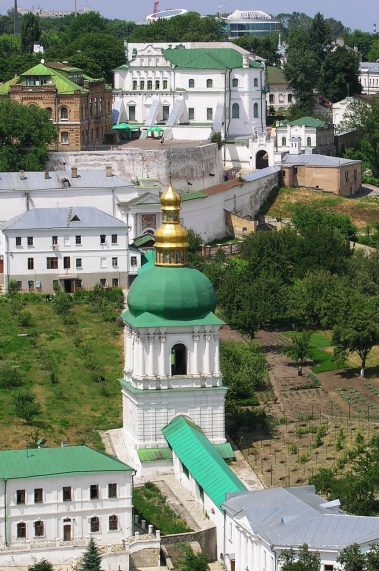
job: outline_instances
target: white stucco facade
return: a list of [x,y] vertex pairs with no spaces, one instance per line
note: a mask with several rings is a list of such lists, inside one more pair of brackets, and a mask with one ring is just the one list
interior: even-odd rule
[[[115,70],[114,83],[115,88],[116,108],[120,109],[119,122],[135,122],[147,128],[157,123],[168,129],[168,136],[182,139],[201,140],[204,136],[208,137],[212,131],[221,132],[225,138],[260,133],[265,129],[265,71],[264,62],[253,60],[247,51],[227,42],[171,45],[163,44],[129,44],[128,49],[129,63]],[[234,51],[241,63],[236,63],[234,68],[228,65],[229,54],[225,56],[227,62],[221,61],[223,51]],[[184,63],[177,63],[170,56],[171,49],[174,58],[180,52],[188,51],[193,59],[193,66],[186,58]],[[215,60],[208,54],[213,51]],[[214,61],[214,69],[209,61]]]
[[277,152],[289,152],[291,147],[291,139],[300,139],[300,152],[306,152],[304,151],[320,154],[335,155],[334,134],[334,128],[332,124],[327,124],[312,118],[304,118],[290,122],[279,122],[276,127],[276,148]]
[[[125,329],[125,357],[124,380],[122,384],[123,408],[123,426],[128,441],[133,443],[134,448],[151,448],[168,446],[161,431],[176,415],[183,414],[189,416],[205,433],[212,442],[216,444],[225,442],[224,402],[226,390],[222,383],[219,361],[219,327],[178,327],[135,329],[127,325]],[[186,348],[186,370],[183,375],[172,372],[171,363],[172,348],[179,344]]]
[[374,95],[379,93],[379,61],[375,62],[360,62],[359,74],[359,78],[362,86],[362,93],[368,95]]

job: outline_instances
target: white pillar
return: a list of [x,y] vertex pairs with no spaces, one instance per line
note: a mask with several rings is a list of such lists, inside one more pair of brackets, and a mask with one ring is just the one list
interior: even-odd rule
[[214,366],[213,370],[215,376],[219,376],[221,374],[220,367],[220,363],[219,342],[219,334],[215,332],[214,337]]
[[145,352],[145,348],[144,337],[140,336],[138,340],[138,346],[139,344],[138,351],[138,374],[142,377],[146,376],[145,375],[145,356],[146,358]]
[[207,332],[204,337],[205,341],[205,348],[203,362],[203,374],[207,375],[211,374],[210,357],[210,349],[211,335]]
[[160,345],[159,366],[159,376],[163,377],[167,376],[166,363],[165,346],[166,340],[166,336],[164,335],[160,335]]
[[193,350],[191,354],[191,365],[190,374],[195,375],[199,375],[199,371],[198,352],[198,348],[200,337],[198,334],[194,334],[193,337]]
[[148,355],[147,372],[147,376],[149,377],[153,377],[154,375],[154,340],[155,342],[154,336],[150,336],[147,338],[148,344]]

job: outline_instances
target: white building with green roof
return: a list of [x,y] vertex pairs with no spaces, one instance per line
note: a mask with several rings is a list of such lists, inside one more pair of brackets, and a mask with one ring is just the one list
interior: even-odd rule
[[251,137],[265,131],[266,120],[265,107],[266,74],[264,61],[250,56],[249,52],[229,42],[210,43],[158,44],[129,44],[128,49],[128,62],[114,71],[115,96],[119,101],[119,122],[137,123],[143,128],[147,129],[155,125],[161,125],[165,130],[165,138],[192,140],[207,140],[212,132],[221,132],[224,138]]
[[[116,458],[84,446],[0,451],[0,567],[27,566],[45,557],[54,564],[72,564],[73,560],[81,556],[91,536],[99,545],[119,545],[121,550],[122,542],[132,534],[132,477],[135,470]],[[112,569],[112,564],[105,564],[106,569]]]

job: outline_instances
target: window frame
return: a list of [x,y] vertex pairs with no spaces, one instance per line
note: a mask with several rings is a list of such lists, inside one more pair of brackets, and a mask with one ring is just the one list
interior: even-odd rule
[[206,88],[208,89],[212,89],[213,87],[213,79],[209,78],[206,81]]
[[82,258],[75,258],[75,268],[78,269],[83,269],[82,260]]
[[[89,518],[90,528],[90,533],[99,533],[100,531],[100,518],[97,516],[93,516]],[[93,529],[93,527],[96,527],[96,529]]]
[[112,245],[118,245],[118,234],[112,234],[111,237],[111,241]]
[[118,516],[115,514],[111,514],[108,518],[108,531],[118,531],[119,527]]
[[28,236],[27,239],[27,246],[29,247],[33,247],[34,245],[34,237],[32,236]]
[[100,245],[106,245],[106,235],[100,235]]
[[46,269],[51,270],[58,270],[58,258],[54,256],[52,257],[48,256],[47,258],[46,256]]
[[117,268],[119,267],[118,262],[118,257],[112,257],[112,268],[116,269]]
[[188,88],[191,89],[195,88],[195,80],[192,78],[191,77],[188,81]]
[[[111,483],[108,483],[108,497],[109,499],[113,499],[118,497],[118,487],[117,483],[113,483],[115,482]],[[110,491],[113,490],[112,492]]]
[[91,484],[90,487],[90,498],[91,500],[96,499],[100,499],[100,494],[99,485],[97,484]]
[[[45,526],[43,521],[42,520],[38,520],[34,522],[33,523],[34,533],[34,537],[37,538],[44,537],[45,535]],[[40,531],[38,534],[37,531],[37,525],[40,530]]]
[[[62,501],[65,502],[72,501],[72,486],[63,486],[62,489]],[[65,497],[66,493],[69,497]]]
[[27,264],[28,270],[34,270],[34,257],[28,257],[27,260]]
[[16,505],[25,505],[26,503],[26,490],[24,489],[19,489],[17,490],[16,491]]
[[43,488],[35,488],[34,491],[34,503],[37,504],[44,503],[43,500]]
[[15,239],[15,246],[18,247],[22,247],[22,237],[20,236],[16,236]]
[[[26,539],[26,533],[27,529],[26,522],[18,522],[16,526],[16,538],[19,539]],[[21,534],[20,532],[21,528],[23,530]]]

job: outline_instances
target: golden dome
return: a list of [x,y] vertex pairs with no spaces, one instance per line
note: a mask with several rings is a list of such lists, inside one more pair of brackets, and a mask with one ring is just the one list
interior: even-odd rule
[[186,266],[188,262],[188,238],[187,231],[180,223],[180,195],[174,190],[170,184],[168,188],[161,196],[161,208],[163,216],[162,225],[155,231],[155,243],[156,259],[155,264],[158,266],[173,266],[175,267]]

